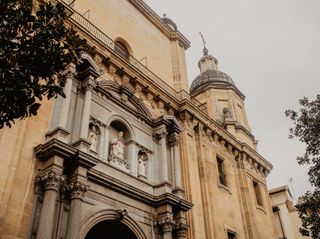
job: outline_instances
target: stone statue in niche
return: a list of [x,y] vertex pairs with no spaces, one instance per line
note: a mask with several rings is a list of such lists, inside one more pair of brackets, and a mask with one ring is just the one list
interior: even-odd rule
[[123,162],[124,162],[124,156],[125,146],[123,142],[123,132],[121,131],[119,131],[117,137],[111,140],[111,142],[110,157],[109,155],[110,160],[114,161],[117,160]]
[[229,108],[225,107],[224,109],[223,107],[223,113],[224,121],[232,121],[233,119],[232,113],[231,112]]
[[138,177],[141,177],[146,178],[147,174],[146,176],[146,169],[147,159],[148,159],[146,154],[140,152],[138,156]]
[[98,137],[97,132],[98,134],[97,127],[94,125],[93,124],[90,128],[90,129],[88,137],[88,141],[90,142],[90,146],[89,149],[96,152],[97,150],[98,141]]

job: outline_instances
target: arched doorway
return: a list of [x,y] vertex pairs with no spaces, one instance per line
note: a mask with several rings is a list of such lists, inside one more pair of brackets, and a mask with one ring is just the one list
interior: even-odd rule
[[115,220],[106,220],[101,222],[100,222],[90,229],[90,230],[85,237],[85,239],[138,239],[132,231],[125,225],[119,221]]

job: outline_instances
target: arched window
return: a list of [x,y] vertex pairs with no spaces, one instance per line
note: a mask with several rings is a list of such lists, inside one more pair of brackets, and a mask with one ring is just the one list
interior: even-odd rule
[[123,39],[119,38],[118,37],[115,41],[115,49],[114,47],[115,52],[121,56],[123,58],[127,60],[129,59],[129,55],[131,54],[131,50],[129,46]]

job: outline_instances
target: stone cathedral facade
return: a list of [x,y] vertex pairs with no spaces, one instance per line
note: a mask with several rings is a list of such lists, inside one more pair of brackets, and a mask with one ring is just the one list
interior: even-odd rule
[[189,48],[189,41],[179,32],[175,23],[166,17],[160,17],[141,0],[61,0],[70,15],[69,22],[93,48],[90,52],[83,53],[81,66],[69,65],[65,70],[67,81],[64,91],[67,97],[43,102],[38,116],[16,122],[13,128],[0,130],[0,238],[73,239],[110,238],[129,239],[274,239],[276,234],[272,220],[272,210],[265,179],[273,166],[256,151],[257,142],[251,133],[246,115],[243,94],[228,75],[218,70],[218,61],[204,48],[202,57],[199,61],[200,74],[193,81],[189,89],[185,57],[185,50]]

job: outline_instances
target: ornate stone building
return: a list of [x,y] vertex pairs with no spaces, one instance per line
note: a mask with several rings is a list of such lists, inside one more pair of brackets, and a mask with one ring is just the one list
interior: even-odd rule
[[0,238],[28,238],[47,239],[51,238],[84,239],[96,238],[165,239],[218,239],[229,238],[274,239],[276,234],[272,220],[273,215],[265,179],[273,166],[256,151],[256,141],[251,133],[245,111],[244,96],[229,76],[218,70],[218,62],[205,47],[203,56],[199,61],[200,74],[193,82],[189,90],[184,51],[189,47],[189,41],[177,30],[177,26],[167,17],[160,18],[141,0],[61,0],[70,15],[69,24],[74,26],[94,49],[84,54],[82,64],[78,66],[70,65],[64,70],[68,80],[64,89],[67,97],[43,102],[38,116],[17,122],[13,128],[0,130],[0,199]]
[[279,238],[280,239],[284,238],[289,239],[300,239],[304,238],[307,239],[312,237],[302,236],[298,229],[301,228],[301,221],[299,217],[298,209],[294,205],[294,199],[288,186],[286,185],[277,188],[271,189],[269,192],[272,204],[273,215],[277,233],[275,238]]

